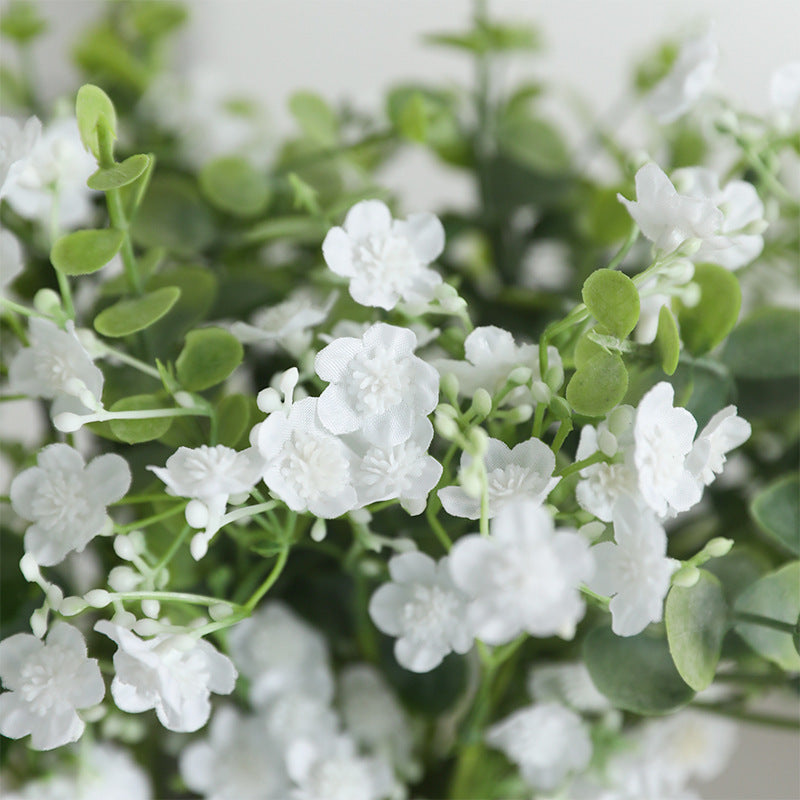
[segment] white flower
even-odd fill
[[[80,765],[74,779],[72,800],[146,800],[150,800],[152,792],[148,775],[134,759],[128,750],[105,742],[96,742],[88,746],[82,746],[79,752]]]
[[[123,711],[138,713],[154,708],[159,720],[167,729],[180,732],[196,731],[207,722],[211,710],[210,693],[231,694],[238,674],[230,660],[206,641],[188,636],[159,635],[145,641],[132,632],[103,619],[95,624],[95,630],[107,636],[117,643],[118,649],[113,658],[116,674],[112,682],[111,692],[117,706]]]
[[[436,288],[442,281],[440,274],[428,267],[444,250],[444,230],[439,220],[430,213],[411,214],[406,220],[393,220],[387,206],[379,200],[366,200],[358,203],[349,210],[342,227],[334,227],[328,232],[322,246],[325,261],[333,272],[350,279],[349,291],[355,301],[366,306],[377,306],[390,311],[401,300],[412,303],[426,303],[432,299]]]
[[[538,702],[557,702],[562,703],[578,711],[598,713],[607,711],[612,707],[610,701],[596,689],[586,665],[582,662],[545,664],[535,667],[530,674],[528,682],[529,693]]]
[[[31,746],[37,750],[49,750],[80,739],[86,725],[75,711],[99,704],[106,692],[96,658],[89,660],[83,635],[74,627],[60,621],[52,626],[45,642],[29,634],[16,634],[0,642],[0,677],[8,691],[0,696],[0,734],[17,740],[31,733]]]
[[[670,123],[686,113],[705,91],[712,79],[718,57],[718,49],[713,31],[709,29],[704,35],[692,39],[684,43],[668,75],[663,78],[652,91],[647,100],[648,107],[661,123]]]
[[[169,494],[183,497],[194,498],[203,504],[207,512],[199,517],[207,516],[205,531],[193,537],[191,551],[197,561],[205,555],[209,542],[220,526],[225,509],[231,495],[248,493],[259,480],[265,465],[256,448],[251,448],[238,452],[233,449],[222,445],[211,446],[203,445],[196,448],[181,447],[167,460],[165,468],[147,466],[166,484]],[[186,507],[190,518],[197,509]]]
[[[269,489],[277,495],[294,511],[310,513],[323,518],[334,518],[354,508],[357,502],[356,490],[351,482],[355,456],[343,442],[323,427],[317,415],[318,398],[306,398],[292,404],[287,412],[282,409],[272,413],[254,429],[254,437],[260,452],[266,463],[263,479]]]
[[[511,333],[495,326],[482,326],[474,329],[465,339],[465,361],[441,359],[434,363],[440,374],[453,373],[459,381],[459,394],[471,397],[478,388],[484,388],[493,396],[504,387],[511,372],[518,367],[527,367],[532,371],[534,381],[541,381],[538,345],[517,345]],[[530,392],[523,387],[518,387],[506,397],[505,403],[531,402]],[[554,371],[562,369],[560,354],[556,348],[548,346],[549,364]]]
[[[333,737],[339,732],[340,724],[337,714],[330,706],[330,697],[332,693],[320,691],[321,686],[314,687],[314,694],[307,694],[303,686],[297,686],[272,696],[269,701],[258,709],[262,712],[267,729],[285,754],[294,742],[300,739],[323,739]]]
[[[0,115],[0,198],[4,198],[6,194],[13,186],[17,176],[25,167],[26,162],[35,146],[41,134],[41,122],[35,117],[30,117],[22,126],[10,117]]]
[[[333,694],[333,680],[325,641],[321,634],[304,622],[282,603],[270,602],[261,607],[254,615],[233,627],[229,636],[230,654],[243,675],[250,680],[250,700],[254,705],[261,706],[277,697],[294,693],[303,694],[329,702]]]
[[[736,407],[731,405],[716,413],[698,436],[687,458],[687,469],[704,485],[710,485],[722,471],[726,460],[726,453],[744,443],[751,435],[751,425],[736,414]]]
[[[347,731],[360,746],[369,752],[382,755],[410,780],[419,776],[419,767],[412,755],[413,740],[407,717],[379,670],[368,664],[353,664],[344,669],[340,677],[339,695],[343,720]]]
[[[102,371],[92,363],[92,359],[75,334],[74,328],[70,322],[66,331],[60,329],[51,321],[34,317],[29,321],[29,336],[30,346],[19,350],[9,365],[10,392],[55,400],[51,413],[53,417],[62,411],[87,412],[87,405],[81,400],[88,390],[93,407],[100,405],[104,380]]]
[[[489,438],[488,445],[484,458],[488,485],[488,516],[495,517],[508,503],[521,499],[526,499],[538,505],[542,504],[560,479],[551,477],[555,466],[555,455],[541,440],[533,438],[517,445],[512,449],[498,439]],[[452,486],[439,490],[438,495],[445,510],[453,516],[477,519],[481,516],[481,498],[470,497],[461,487]],[[473,460],[466,452],[461,455],[460,467],[462,472],[468,469]]]
[[[404,667],[414,672],[428,672],[440,664],[443,658],[451,652],[465,653],[472,647],[473,635],[466,622],[466,610],[467,596],[454,585],[451,575],[449,558],[445,557],[437,563],[427,555],[417,552],[408,552],[393,557],[388,563],[392,581],[379,587],[370,600],[369,613],[374,623],[382,632],[397,638],[394,649],[397,660]]]
[[[472,599],[467,613],[476,637],[491,645],[508,643],[522,632],[541,637],[555,635],[571,639],[578,621],[583,617],[585,606],[579,592],[579,585],[590,577],[594,567],[587,543],[576,531],[569,529],[555,530],[551,516],[533,501],[518,500],[505,506],[493,521],[490,538],[475,534],[459,538],[450,552],[450,568],[455,584]]]
[[[779,110],[790,114],[797,109],[800,104],[800,61],[792,61],[777,69],[771,76],[769,89],[770,101],[773,107]]]
[[[710,198],[684,195],[679,194],[665,173],[654,163],[650,162],[640,168],[635,175],[636,201],[631,201],[618,194],[617,199],[624,204],[644,235],[654,243],[656,250],[664,254],[672,253],[688,239],[699,239],[711,246],[725,247],[727,240],[718,235],[724,223],[724,215]]]
[[[10,490],[12,505],[18,515],[35,523],[27,529],[25,536],[25,548],[41,566],[51,566],[60,563],[70,551],[82,551],[91,539],[102,532],[107,523],[106,506],[122,498],[130,487],[131,475],[128,465],[122,457],[116,454],[105,454],[97,457],[85,466],[83,457],[78,451],[65,444],[56,443],[41,449],[37,459],[37,465],[22,472],[13,481]]]
[[[361,430],[369,440],[379,436],[394,446],[409,438],[416,417],[429,415],[438,403],[439,375],[433,367],[414,355],[416,337],[411,330],[376,322],[359,339],[346,337],[335,340],[317,354],[315,364],[317,375],[330,384],[320,395],[317,409],[320,421],[331,433],[340,434]]]
[[[267,732],[263,719],[256,717],[244,717],[231,707],[217,709],[211,722],[208,738],[190,744],[180,753],[179,764],[181,776],[190,789],[201,794],[208,800],[286,800],[291,785],[283,761],[283,752]]]
[[[4,189],[4,197],[14,210],[24,218],[38,221],[46,227],[55,213],[60,228],[71,229],[90,222],[95,214],[91,200],[93,192],[86,185],[87,179],[97,168],[94,158],[84,149],[75,118],[59,119],[48,124],[28,155],[14,168]]]
[[[489,745],[503,751],[511,761],[517,764],[525,780],[536,789],[543,791],[555,790],[569,774],[581,771],[587,767],[592,754],[592,746],[587,726],[576,713],[557,703],[540,703],[521,709],[487,730],[486,740]]]
[[[398,497],[403,508],[412,515],[421,514],[426,505],[428,494],[436,486],[442,473],[442,465],[427,453],[433,437],[433,428],[427,417],[417,417],[409,439],[393,446],[388,440],[387,431],[378,431],[377,442],[370,442],[360,436],[347,436],[347,443],[359,459],[353,475],[353,482],[358,493],[358,505],[363,506],[376,502]],[[380,436],[385,436],[384,441],[380,442]]]
[[[671,576],[678,563],[666,556],[667,540],[665,531],[650,510],[643,508],[627,497],[621,497],[614,507],[613,516],[615,543],[603,542],[592,547],[596,568],[594,575],[588,582],[589,588],[601,595],[612,597],[609,607],[612,615],[612,629],[618,636],[630,636],[641,632],[649,623],[661,621],[664,599],[669,589]]]
[[[232,324],[230,330],[243,344],[279,345],[295,357],[299,358],[310,346],[313,334],[311,329],[323,323],[337,299],[337,293],[332,291],[323,302],[312,292],[306,289],[301,289],[292,293],[291,297],[276,305],[260,310],[253,316],[252,324],[237,321]]]
[[[660,382],[645,394],[637,409],[634,427],[634,459],[637,470],[639,491],[647,504],[661,518],[692,508],[702,497],[702,486],[687,467],[686,458],[692,449],[697,422],[688,410],[672,406],[674,391],[672,386],[665,382]]]
[[[672,175],[672,180],[683,196],[695,198],[700,202],[709,201],[719,208],[724,216],[716,237],[705,238],[693,257],[696,262],[712,262],[731,270],[736,270],[754,260],[763,250],[764,241],[761,233],[748,233],[748,230],[764,227],[764,205],[752,183],[741,180],[731,180],[721,190],[717,174],[708,168],[692,167],[677,170]]]
[[[4,292],[6,286],[13,282],[18,275],[22,272],[24,265],[22,254],[22,249],[18,239],[10,232],[0,228],[0,291]]]
[[[323,740],[302,740],[295,742],[289,750],[286,761],[289,773],[296,785],[291,797],[297,800],[382,800],[396,792],[396,782],[389,766],[386,762],[378,758],[359,756],[354,741],[345,735]]]

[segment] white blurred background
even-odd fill
[[[192,18],[176,49],[176,70],[198,65],[218,72],[237,93],[250,95],[265,106],[277,134],[289,128],[286,98],[297,89],[309,88],[334,101],[347,98],[363,109],[379,109],[384,90],[393,83],[414,80],[463,84],[470,81],[471,69],[468,58],[422,44],[422,33],[466,29],[471,11],[469,0],[188,0]],[[715,87],[739,106],[759,113],[768,107],[767,86],[772,71],[800,55],[800,2],[796,0],[555,0],[489,0],[490,13],[501,20],[530,20],[541,28],[547,48],[543,54],[516,58],[506,66],[508,81],[525,77],[545,81],[556,89],[547,102],[552,115],[566,125],[572,137],[581,137],[575,115],[565,111],[573,94],[580,95],[596,113],[605,116],[614,108],[629,83],[632,65],[660,40],[715,25],[721,52]],[[741,727],[741,745],[724,775],[702,788],[703,797],[721,800],[794,800],[800,797],[800,736],[749,725]],[[383,175],[385,183],[399,191],[408,211],[467,205],[472,201],[472,186],[461,175],[433,163],[423,151],[412,151]],[[98,0],[40,0],[39,6],[51,21],[50,33],[37,44],[37,64],[49,98],[74,88],[78,76],[66,67],[69,49],[78,31],[98,13]],[[776,713],[798,713],[797,704],[788,709],[785,699],[771,705]],[[624,131],[634,147],[637,131]]]

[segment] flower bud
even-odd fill
[[[686,563],[672,576],[672,584],[684,588],[689,588],[695,585],[698,581],[700,577],[700,572],[696,566]]]
[[[157,619],[160,612],[160,604],[157,600],[148,598],[141,601],[142,612],[148,617],[152,619]]]
[[[27,553],[20,559],[20,569],[26,581],[30,583],[38,582],[41,577],[40,569],[34,558],[31,554]]]
[[[734,540],[722,537],[715,537],[706,544],[703,551],[711,558],[716,558],[724,556],[733,548]]]
[[[510,410],[506,418],[509,423],[518,424],[526,422],[533,416],[533,407],[529,404],[522,404]]]
[[[187,505],[185,509],[185,517],[187,524],[196,529],[205,528],[209,519],[209,512],[207,506],[200,500],[193,499]]]
[[[58,609],[60,606],[64,598],[63,592],[60,587],[59,587],[54,584],[48,584],[45,590],[45,594],[47,601],[51,608]]]
[[[442,403],[437,406],[435,410],[437,414],[442,414],[454,420],[458,418],[459,414],[459,410],[453,406],[446,403]]]
[[[489,439],[488,433],[484,429],[477,427],[470,429],[468,436],[468,440],[471,446],[471,453],[477,458],[482,457],[488,449]]]
[[[618,406],[609,413],[607,417],[607,426],[609,431],[618,439],[628,432],[633,423],[634,415],[634,410],[629,406]]]
[[[759,235],[765,231],[769,227],[769,223],[764,219],[759,219],[751,222],[743,228],[743,233],[750,235]]]
[[[256,400],[258,408],[263,412],[268,414],[276,411],[281,408],[282,400],[278,391],[274,388],[268,387],[259,392]]]
[[[443,375],[440,380],[440,389],[442,394],[453,403],[456,403],[459,390],[459,381],[455,374],[448,372]]]
[[[101,589],[97,589],[87,592],[84,596],[85,601],[91,606],[98,609],[106,607],[111,601],[111,597],[108,591]]]
[[[313,524],[310,531],[310,538],[316,542],[321,542],[326,538],[327,532],[326,520],[318,517]]]
[[[122,559],[126,561],[132,561],[136,556],[136,551],[133,544],[126,535],[117,535],[114,540],[113,545],[115,553]]]
[[[540,403],[549,404],[552,396],[552,394],[547,384],[542,381],[533,381],[531,385],[531,393],[536,403]]]
[[[609,457],[613,457],[617,453],[618,447],[618,443],[616,438],[608,429],[604,429],[599,432],[597,439],[598,447],[602,453]]]
[[[483,488],[483,484],[480,475],[470,470],[464,470],[459,475],[459,481],[465,493],[472,498],[478,498],[482,496]]]
[[[658,275],[659,279],[672,285],[683,285],[693,278],[695,269],[691,261],[687,259],[677,259],[661,268]]]
[[[125,610],[121,610],[114,614],[112,618],[112,623],[119,626],[130,630],[137,622],[136,618],[134,614]]]
[[[578,532],[592,542],[605,532],[605,524],[599,521],[594,520],[585,524],[578,529]]]
[[[702,240],[698,238],[689,238],[681,245],[679,252],[683,255],[688,256],[692,256],[699,250],[702,245]]]
[[[73,433],[81,428],[86,420],[83,416],[70,412],[63,412],[53,417],[53,423],[56,429],[63,433]]]
[[[551,364],[548,368],[545,374],[545,383],[550,390],[554,392],[560,388],[564,380],[564,374],[563,367],[559,364]]]
[[[527,384],[531,380],[532,372],[529,367],[521,366],[512,370],[508,377],[508,382],[519,386]]]
[[[209,542],[209,538],[203,530],[193,536],[190,542],[190,554],[195,561],[199,561],[207,554]]]
[[[142,577],[139,573],[127,566],[116,566],[110,572],[108,578],[108,584],[114,591],[123,593],[127,592],[134,591],[141,581]]]
[[[219,603],[209,607],[209,615],[212,620],[219,621],[232,615],[234,610],[231,606],[226,603]]]
[[[133,625],[134,632],[141,636],[153,636],[163,632],[163,625],[155,619],[144,618],[136,621]]]
[[[47,629],[47,621],[48,611],[46,606],[35,610],[30,617],[30,624],[33,635],[40,639],[45,636]]]
[[[475,391],[470,410],[482,418],[486,417],[491,413],[492,407],[492,398],[488,391],[485,388],[481,387]]]
[[[452,440],[458,437],[459,433],[459,429],[457,423],[451,418],[442,414],[437,412],[434,417],[434,425],[439,435],[448,440]]]
[[[108,711],[107,707],[101,704],[86,709],[82,709],[80,716],[86,722],[97,722],[104,718]]]
[[[79,614],[87,608],[87,604],[82,597],[70,596],[63,599],[59,606],[58,610],[61,615],[69,617]]]
[[[49,317],[58,317],[62,315],[61,298],[53,289],[46,288],[38,290],[33,299],[33,307],[40,313]]]

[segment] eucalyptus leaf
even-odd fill
[[[95,319],[93,324],[96,330],[102,335],[110,337],[123,337],[147,328],[170,311],[182,293],[178,287],[170,286],[161,288],[137,298],[121,301],[103,310]]]
[[[589,360],[595,356],[605,352],[604,348],[587,334],[583,334],[578,340],[575,347],[574,356],[574,365],[579,369],[586,364]]]
[[[218,422],[218,430],[217,435],[218,443],[229,447],[236,448],[241,444],[251,426],[252,409],[255,407],[251,397],[241,394],[232,394],[222,398],[217,405],[216,411]]]
[[[690,587],[672,586],[666,600],[664,616],[669,649],[676,667],[684,681],[695,691],[701,691],[709,686],[714,678],[728,621],[728,611],[721,583],[714,575],[701,569],[697,583]]]
[[[304,216],[295,215],[291,216],[274,217],[249,229],[244,236],[245,241],[252,244],[282,239],[304,243],[309,242],[321,242],[327,231],[327,226],[319,220]]]
[[[752,379],[773,379],[797,376],[800,372],[800,311],[788,308],[771,307],[757,310],[740,323],[730,336],[722,355],[722,359],[736,377]]]
[[[680,354],[680,339],[676,320],[668,307],[665,305],[660,308],[656,335],[654,343],[661,367],[665,374],[673,375],[678,366]]]
[[[81,139],[85,147],[100,161],[101,157],[99,146],[97,129],[99,125],[104,124],[112,135],[116,138],[116,114],[114,106],[107,94],[97,86],[90,84],[84,84],[78,91],[76,99],[76,117]]]
[[[184,346],[176,362],[177,377],[183,387],[191,391],[201,391],[224,381],[242,361],[244,353],[241,343],[229,332],[220,328],[209,327],[191,331],[186,335]]]
[[[681,677],[673,662],[667,641],[644,632],[632,637],[619,637],[609,628],[597,628],[589,633],[584,643],[583,652],[585,662],[593,682],[599,691],[607,697],[616,708],[646,715],[664,714],[686,705],[694,697],[694,691]]]
[[[51,262],[56,269],[67,275],[81,275],[96,272],[109,262],[121,248],[125,236],[123,232],[115,229],[101,229],[99,230],[81,230],[63,236],[54,243],[50,256]]]
[[[168,431],[173,421],[174,417],[156,417],[149,419],[119,419],[110,421],[111,430],[118,439],[129,444],[135,444],[158,439]],[[134,411],[164,408],[164,401],[156,395],[148,394],[142,394],[121,399],[110,408],[110,412],[127,411]]]
[[[138,154],[130,157],[120,163],[115,164],[111,167],[99,169],[88,178],[87,183],[89,188],[99,191],[107,191],[120,188],[133,183],[149,168],[153,156]]]
[[[796,556],[800,556],[800,474],[796,473],[778,479],[757,493],[750,504],[750,512],[760,529],[787,550]]]
[[[577,413],[588,416],[602,416],[621,402],[628,387],[628,376],[623,362],[619,355],[602,351],[593,356],[576,371],[567,386],[566,399]]]
[[[249,217],[257,215],[265,209],[269,200],[269,190],[265,176],[259,174],[246,158],[238,156],[224,156],[210,161],[200,170],[199,183],[203,194],[213,205],[221,210],[236,216]]]
[[[640,309],[639,293],[634,283],[629,277],[618,271],[609,269],[599,269],[589,275],[582,288],[582,298],[589,311],[610,333],[621,339],[626,337],[634,328],[639,319]]]

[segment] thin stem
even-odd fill
[[[221,522],[220,527],[244,518],[258,515],[274,508],[278,505],[278,501],[268,501],[268,502],[236,509],[223,516]]]
[[[186,593],[155,591],[132,591],[130,592],[120,592],[110,593],[112,598],[118,600],[131,600],[136,601],[152,599],[162,602],[178,602],[191,604],[211,606],[223,603],[235,607],[237,604],[215,598],[190,593]]]
[[[8,309],[24,316],[32,317],[36,317],[48,319],[46,315],[40,313],[36,310],[18,303],[6,297],[0,297],[0,305]]]
[[[174,539],[170,546],[158,562],[154,566],[152,571],[155,576],[170,562],[192,529],[192,527],[187,524]]]
[[[566,477],[587,467],[607,460],[607,456],[600,450],[587,458],[576,462],[554,473],[555,477]]]
[[[75,317],[75,310],[70,286],[68,276],[56,269],[55,271],[64,309],[69,318],[74,319]]]
[[[290,548],[287,543],[280,552],[273,568],[263,583],[258,588],[244,605],[244,609],[249,612],[253,610],[260,600],[276,582],[287,562]]]
[[[124,525],[115,526],[115,532],[123,534],[133,530],[142,529],[162,520],[183,512],[186,504],[181,503],[166,510],[140,520]]]
[[[800,730],[800,719],[749,711],[738,708],[701,702],[692,702],[691,706],[699,710],[743,721],[796,731]]]
[[[134,368],[161,381],[161,376],[157,369],[130,355],[102,343],[103,349],[105,353]]]
[[[562,420],[559,426],[558,430],[551,446],[553,453],[557,456],[565,440],[573,428],[573,424],[571,420]]]
[[[532,437],[537,438],[541,437],[544,419],[547,408],[546,403],[538,402],[535,407],[534,418],[532,428]]]
[[[608,269],[616,269],[622,262],[638,239],[639,231],[638,227],[634,222],[627,238],[622,247],[616,255],[607,266]]]

